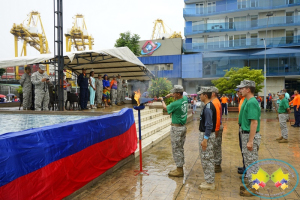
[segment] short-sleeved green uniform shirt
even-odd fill
[[[279,114],[283,113],[287,113],[287,108],[289,108],[289,103],[287,99],[285,98],[283,98],[280,102],[279,106],[278,111]]]
[[[186,96],[183,96],[183,98],[175,101],[170,104],[167,106],[167,110],[168,114],[171,114],[172,112],[172,123],[175,124],[179,124],[183,125],[185,124],[187,120],[187,116],[188,100]]]
[[[256,132],[259,132],[260,130],[260,126],[261,110],[258,102],[255,97],[253,97],[246,101],[246,98],[241,108],[240,114],[239,117],[239,124],[241,124],[241,127],[243,131],[251,132],[250,131],[251,120],[257,120],[258,124],[257,127]]]

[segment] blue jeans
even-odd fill
[[[222,116],[225,112],[225,115],[227,115],[227,104],[225,103],[226,104],[222,103]],[[224,112],[224,110],[225,110],[225,111]]]
[[[197,106],[198,105],[193,105],[193,111],[196,112]]]
[[[300,106],[297,112],[297,109],[296,111],[297,106],[294,106],[294,113],[295,121],[295,125],[298,125],[299,127],[300,123]]]

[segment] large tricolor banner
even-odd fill
[[[137,147],[137,139],[136,128],[132,109],[123,109],[118,113],[108,115],[84,119],[60,124],[0,135],[0,200],[44,199],[61,199],[69,195],[100,175],[115,165],[121,160],[134,153]]]

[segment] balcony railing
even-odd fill
[[[246,39],[240,39],[234,40],[220,41],[204,43],[184,43],[183,46],[184,52],[192,52],[211,51],[217,51],[226,50],[241,49],[260,48],[264,48],[264,43],[263,39],[259,38],[250,38]],[[266,38],[266,44],[267,48],[279,47],[296,46],[300,46],[300,35],[296,36],[286,37],[270,38]]]
[[[247,10],[268,9],[272,9],[289,6],[298,5],[300,4],[300,0],[249,0],[247,1],[243,1],[239,2],[237,1],[233,3],[227,3],[227,1],[221,2],[217,1],[217,5],[215,6],[200,7],[200,6],[193,8],[184,8],[183,11],[183,15],[186,16],[198,16],[216,14],[230,12],[234,11]]]
[[[255,29],[266,28],[267,24],[268,23],[268,27],[290,26],[295,25],[300,25],[300,16],[284,16],[280,17],[270,17],[268,22],[267,23],[267,18],[255,20],[248,21],[232,22],[214,23],[210,23],[185,27],[185,36],[190,35],[201,33],[210,32],[234,31],[253,30]]]

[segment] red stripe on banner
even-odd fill
[[[126,132],[118,136],[93,145],[79,152],[51,163],[45,167],[23,176],[1,187],[0,188],[0,200],[6,200],[49,199],[53,200],[56,199],[61,199],[71,194],[115,165],[121,160],[134,153],[137,147],[137,141],[136,126],[135,123]]]

